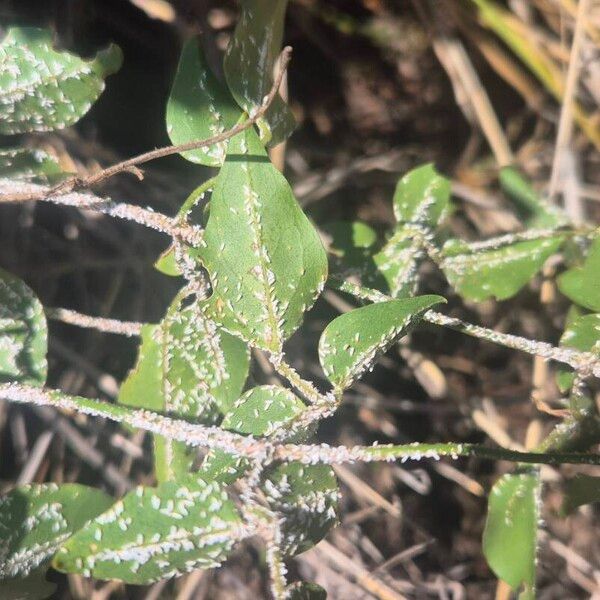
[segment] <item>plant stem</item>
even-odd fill
[[[62,308],[44,308],[45,312],[48,318],[79,327],[84,328],[90,328],[102,332],[124,335],[130,337],[139,336],[144,323],[139,322],[123,321],[115,319],[96,317],[83,314],[73,310]]]

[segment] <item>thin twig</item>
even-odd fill
[[[62,308],[45,308],[45,312],[48,318],[79,327],[94,329],[101,332],[124,335],[130,337],[139,336],[144,323],[139,322],[123,321],[107,318],[95,317],[77,312],[73,310]]]

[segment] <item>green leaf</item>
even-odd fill
[[[587,352],[592,352],[596,354],[600,357],[600,314],[588,314],[579,316],[567,324],[559,345]],[[573,372],[562,369],[558,374],[558,381],[561,391],[566,392],[572,385],[574,377]]]
[[[482,301],[493,296],[500,300],[512,297],[533,278],[550,256],[559,250],[564,240],[562,235],[552,237],[513,242],[510,236],[484,242],[469,243],[458,240],[450,240],[443,246],[441,267],[449,282],[461,296],[470,300]]]
[[[157,411],[207,424],[216,424],[223,413],[227,412],[239,395],[245,383],[249,367],[249,354],[244,342],[217,328],[215,324],[204,317],[197,301],[185,308],[180,308],[180,303],[176,300],[161,323],[157,325],[147,325],[142,328],[140,352],[137,364],[121,387],[119,398],[121,404]],[[155,436],[156,466],[158,481],[163,481],[185,473],[189,470],[192,454],[183,443]]]
[[[564,497],[561,509],[562,515],[567,515],[571,513],[580,506],[600,501],[600,477],[589,476],[582,474],[578,474],[571,478],[566,480],[564,487]]]
[[[358,221],[347,221],[339,220],[326,223],[321,227],[325,232],[331,236],[330,250],[337,256],[348,258],[358,252],[362,255],[362,251],[369,249],[377,242],[377,234],[370,226]]]
[[[114,500],[99,490],[76,484],[66,484],[60,485],[50,484],[19,486],[0,499],[0,579],[14,577],[23,577],[50,560],[62,543],[89,520],[104,511]]]
[[[542,229],[558,227],[565,224],[566,218],[558,209],[542,199],[520,172],[513,167],[505,167],[500,170],[499,175],[500,186],[505,193],[512,198],[518,214],[528,229]]]
[[[584,307],[596,312],[600,312],[600,278],[597,273],[600,273],[600,235],[593,240],[593,241],[583,266],[571,268],[558,278],[558,286],[561,292],[574,302]]]
[[[19,279],[0,269],[0,382],[17,382],[40,386],[46,382],[47,366],[47,325],[42,306],[29,287]]]
[[[341,315],[328,324],[320,338],[319,347],[319,358],[325,374],[337,389],[345,389],[363,374],[366,369],[371,368],[379,355],[384,352],[400,338],[408,333],[413,326],[419,322],[425,312],[437,303],[446,302],[441,296],[429,295],[381,302],[358,308]]]
[[[181,481],[168,481],[154,488],[140,486],[80,530],[59,549],[52,565],[61,571],[102,579],[116,579],[133,584],[144,584],[197,569],[217,566],[226,558],[241,530],[241,520],[235,507],[219,485],[190,476]]]
[[[262,104],[273,84],[273,70],[282,46],[283,30],[287,0],[242,0],[240,17],[224,59],[224,70],[228,86],[237,103],[251,116]],[[257,123],[262,141],[274,145],[286,139],[294,131],[296,124],[293,115],[287,104],[277,95],[264,118]]]
[[[203,462],[198,471],[198,476],[204,480],[210,482],[214,481],[223,485],[229,485],[241,478],[248,469],[251,464],[246,459],[237,455],[233,455],[220,450],[211,450],[206,455]]]
[[[45,151],[40,149],[16,148],[4,148],[0,150],[0,176],[18,180],[24,180],[39,179],[43,181],[53,181],[62,175],[62,170],[54,157]]]
[[[449,202],[451,189],[449,181],[438,173],[432,164],[427,164],[412,170],[399,180],[396,187],[393,199],[394,214],[399,224],[421,225],[430,228],[435,228],[448,213],[450,206]]]
[[[272,510],[279,514],[282,519],[282,538],[281,551],[284,556],[294,555],[306,551],[321,540],[337,522],[337,512],[339,496],[339,490],[335,474],[329,465],[305,465],[293,462],[280,465],[268,471],[263,482],[263,490]]]
[[[327,276],[327,258],[317,232],[299,207],[285,178],[270,162],[255,132],[250,129],[231,139],[227,159],[218,176],[210,204],[210,214],[204,235],[205,247],[200,250],[201,259],[211,278],[213,293],[205,308],[207,316],[251,344],[267,351],[280,352],[284,341],[293,333],[322,290]]]
[[[308,582],[297,582],[292,584],[286,588],[286,600],[326,600],[327,596],[327,592],[320,586],[316,584]]]
[[[24,578],[16,578],[0,580],[0,597],[3,600],[44,600],[53,595],[57,588],[56,584],[50,582],[45,579],[45,569],[43,568],[32,572]]]
[[[305,406],[300,399],[289,390],[276,385],[263,385],[251,389],[235,402],[231,410],[225,415],[220,427],[243,434],[268,437],[295,419],[299,414],[305,410]]]
[[[540,485],[539,472],[532,470],[520,473],[506,474],[498,480],[490,492],[487,519],[483,536],[483,550],[488,563],[495,574],[515,590],[523,584],[526,591],[533,592],[535,588],[537,535],[540,506]]]
[[[70,52],[53,50],[50,31],[33,28],[11,28],[0,45],[0,134],[13,134],[31,131],[47,131],[64,128],[78,121],[90,108],[104,89],[104,78],[118,70],[122,61],[121,50],[114,44],[101,51],[92,60],[84,60]]]
[[[209,68],[197,39],[191,39],[184,45],[171,93],[168,100],[166,115],[167,131],[173,144],[177,145],[192,141],[205,139],[226,131],[235,125],[242,115],[242,111],[235,103],[227,88],[217,80]],[[221,166],[225,159],[227,148],[227,140],[220,143],[181,153],[184,157],[192,162],[208,166]]]

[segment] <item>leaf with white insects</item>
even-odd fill
[[[243,114],[236,104],[227,88],[212,74],[197,39],[190,39],[183,47],[173,86],[168,100],[166,114],[167,131],[172,143],[176,145],[208,138],[224,132],[234,126]],[[183,157],[192,162],[208,166],[221,166],[225,159],[228,141],[223,142],[181,153]]]
[[[242,0],[240,17],[224,58],[224,71],[228,86],[237,103],[250,115],[259,109],[273,84],[273,72],[282,44],[284,22],[287,0]],[[297,126],[289,105],[277,94],[264,117],[257,122],[262,142],[275,145],[286,139]]]
[[[0,382],[17,382],[40,386],[46,382],[47,366],[47,325],[42,306],[29,287],[20,279],[0,269]]]
[[[540,516],[540,483],[539,472],[533,468],[519,473],[506,474],[497,481],[490,492],[487,518],[483,538],[483,549],[485,557],[493,572],[515,590],[524,585],[524,594],[530,594],[533,599],[535,590],[537,542],[538,525]]]
[[[50,181],[52,182],[59,178],[63,173],[55,157],[45,151],[40,149],[18,148],[0,148],[0,177],[6,177],[15,180],[40,180],[46,182]]]
[[[593,241],[588,252],[585,262],[580,266],[569,269],[558,278],[558,286],[561,292],[574,302],[588,309],[600,313],[600,236],[597,236]]]
[[[296,582],[286,587],[286,600],[326,600],[327,596],[327,591],[315,583],[307,582]]]
[[[579,507],[583,505],[600,502],[600,477],[581,474],[576,474],[574,477],[566,479],[564,483],[564,496],[561,508],[561,514],[565,516],[572,513]]]
[[[450,182],[438,173],[432,164],[426,164],[412,170],[399,180],[396,187],[393,199],[394,214],[399,224],[420,225],[427,228],[435,228],[448,213],[450,208]]]
[[[443,246],[441,267],[448,281],[460,295],[469,300],[482,301],[493,296],[500,301],[512,297],[531,280],[542,267],[546,260],[559,250],[565,238],[558,233],[556,236],[519,240],[510,235],[482,242],[469,243],[459,240],[450,240]]]
[[[60,571],[102,579],[116,579],[132,584],[145,584],[201,568],[209,568],[217,566],[226,559],[235,542],[243,536],[243,528],[240,517],[234,505],[217,483],[208,483],[194,476],[188,476],[178,481],[165,482],[156,487],[138,487],[81,529],[62,546],[54,558],[53,566]]]
[[[174,304],[159,325],[146,325],[142,328],[140,353],[137,364],[121,387],[118,400],[121,404],[148,409],[210,425],[217,424],[223,413],[228,411],[243,389],[249,369],[249,351],[242,341],[220,329],[203,315],[197,301],[182,309],[179,304]],[[188,472],[193,454],[183,443],[155,436],[155,467],[160,482]]]
[[[358,308],[341,315],[328,324],[321,336],[319,344],[319,357],[324,373],[339,391],[348,387],[368,369],[372,368],[378,356],[385,352],[400,338],[407,334],[421,319],[424,313],[436,304],[445,302],[444,298],[434,295],[428,295],[411,298],[398,299],[372,304]]]
[[[264,437],[268,437],[292,424],[296,417],[305,410],[305,405],[298,397],[289,390],[276,385],[263,385],[250,389],[236,401],[229,412],[225,415],[220,427],[239,433]]]
[[[600,361],[600,314],[595,313],[576,316],[573,320],[567,322],[565,330],[560,340],[560,345],[562,346],[596,354],[597,354]],[[562,392],[566,392],[571,388],[574,378],[574,373],[566,368],[562,367],[558,370],[557,379],[558,385]]]
[[[213,449],[208,452],[198,470],[197,475],[206,481],[213,481],[225,485],[230,485],[242,477],[250,467],[249,461],[241,456],[233,455],[223,451]]]
[[[567,223],[567,219],[563,212],[540,197],[528,181],[513,167],[503,167],[499,173],[499,181],[502,189],[513,201],[516,206],[517,212],[523,223],[529,229],[541,229],[558,227]]]
[[[49,131],[66,127],[78,121],[90,108],[104,89],[104,78],[118,70],[122,61],[122,54],[119,48],[114,44],[97,53],[93,59],[87,60],[65,51],[53,50],[51,32],[42,29],[14,27],[10,29],[0,44],[0,134],[13,134],[34,131]]]
[[[57,550],[70,536],[87,522],[108,508],[114,500],[100,490],[76,484],[68,484],[58,485],[50,483],[19,486],[0,499],[0,579],[24,577],[50,560]]]
[[[13,578],[0,580],[0,597],[3,600],[45,600],[55,593],[57,585],[45,579],[46,568],[41,568],[22,578]]]
[[[306,551],[321,540],[338,521],[337,512],[340,493],[334,471],[327,465],[304,465],[295,461],[274,467],[265,471],[262,488],[270,507],[282,520],[282,537],[281,552],[285,557]]]
[[[218,176],[210,203],[210,214],[204,236],[205,246],[199,250],[200,257],[211,278],[213,294],[205,306],[206,315],[232,333],[259,348],[277,353],[281,351],[283,343],[296,329],[322,290],[327,276],[327,258],[318,234],[297,203],[288,182],[271,163],[255,132],[249,129],[230,140],[227,159]]]

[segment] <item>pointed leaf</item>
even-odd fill
[[[46,580],[45,576],[46,568],[41,568],[22,578],[13,578],[0,580],[0,597],[3,600],[45,600],[55,593],[57,585]]]
[[[220,427],[243,434],[268,437],[285,425],[293,421],[299,414],[305,410],[305,406],[300,399],[289,390],[276,385],[263,385],[251,389],[235,402],[231,410],[225,416]]]
[[[104,78],[118,70],[122,61],[122,53],[115,44],[97,53],[95,58],[88,61],[66,51],[55,51],[52,47],[52,39],[49,31],[33,28],[11,28],[0,45],[0,134],[12,134],[33,131],[47,131],[64,128],[78,121],[90,108],[104,89]]]
[[[226,87],[218,81],[209,68],[197,39],[190,39],[184,46],[167,106],[166,119],[168,133],[172,143],[176,145],[192,141],[206,139],[233,127],[243,114]],[[227,149],[227,141],[201,148],[181,153],[184,157],[192,162],[210,166],[221,166],[224,162]]]
[[[285,588],[287,593],[286,600],[326,600],[327,596],[327,592],[320,586],[316,584],[308,582],[297,582]]]
[[[580,506],[600,501],[600,477],[596,477],[582,474],[578,474],[571,478],[565,481],[564,497],[561,511],[563,515],[567,515],[571,513]]]
[[[102,579],[116,579],[133,584],[144,584],[197,569],[218,566],[227,556],[241,531],[241,520],[235,507],[219,485],[190,476],[181,481],[170,481],[153,488],[140,486],[80,530],[61,547],[52,564],[61,571]]]
[[[0,382],[17,382],[40,386],[46,382],[47,364],[46,358],[47,348],[47,325],[42,306],[29,287],[19,279],[0,269]]]
[[[163,321],[158,325],[145,325],[142,330],[142,340],[138,362],[122,386],[119,395],[119,403],[149,409],[191,419],[208,424],[216,424],[221,415],[228,410],[239,396],[244,385],[249,370],[249,353],[243,342],[218,328],[204,316],[198,307],[198,301],[181,310],[178,302],[174,304]],[[158,479],[162,481],[187,472],[190,466],[191,454],[184,444],[156,436],[156,466]]]
[[[0,177],[5,177],[17,180],[26,180],[39,179],[43,181],[54,181],[62,174],[62,170],[53,156],[41,149],[15,148],[4,148],[0,150]]]
[[[408,333],[413,326],[419,322],[424,313],[434,305],[446,301],[442,297],[433,295],[387,301],[369,305],[353,310],[334,319],[324,330],[319,343],[319,358],[325,374],[338,389],[345,389],[363,374],[365,370],[373,366],[378,356],[386,351],[397,340]]]
[[[407,223],[415,225],[420,225],[430,228],[435,228],[446,215],[450,207],[449,203],[450,197],[450,182],[438,173],[432,164],[426,164],[411,171],[399,180],[393,197],[394,213],[398,222],[402,224]]]
[[[293,555],[307,550],[320,541],[337,522],[337,509],[340,494],[335,474],[329,465],[305,465],[293,462],[278,466],[267,472],[263,486],[263,490],[271,508],[282,517],[282,540],[281,551],[283,555]]]
[[[545,261],[560,248],[564,240],[563,236],[558,235],[549,238],[520,241],[511,241],[511,237],[471,244],[458,240],[450,240],[444,246],[442,253],[444,257],[441,263],[441,267],[449,282],[461,296],[470,300],[481,301],[493,296],[500,300],[512,297],[533,278],[542,267]]]
[[[299,207],[285,178],[269,161],[255,132],[249,129],[231,140],[227,159],[219,174],[210,204],[210,214],[204,237],[205,247],[200,252],[203,263],[211,277],[213,293],[205,308],[207,316],[251,344],[268,351],[279,352],[285,339],[290,336],[301,323],[304,312],[310,308],[322,290],[327,276],[327,259],[318,234]]]
[[[539,472],[532,470],[522,473],[508,474],[499,479],[490,492],[487,519],[483,537],[483,548],[485,556],[493,572],[515,590],[523,584],[526,590],[531,592],[535,589],[536,567],[537,535],[540,506],[540,485]]]
[[[233,36],[227,49],[224,61],[224,70],[228,86],[237,103],[249,114],[254,113],[262,104],[273,84],[273,72],[282,44],[284,22],[287,0],[243,0],[241,4],[241,14]],[[258,122],[262,140],[275,145],[288,137],[297,125],[288,105],[277,95],[265,117]]]
[[[50,560],[62,543],[89,520],[104,511],[114,500],[99,490],[76,484],[66,484],[59,486],[55,484],[33,484],[18,487],[0,499],[0,579],[10,577],[23,577]]]
[[[581,267],[576,267],[569,270],[562,274],[558,279],[558,286],[561,292],[574,302],[584,307],[596,312],[600,312],[600,278],[597,273],[600,273],[600,235],[594,239],[584,263]]]

